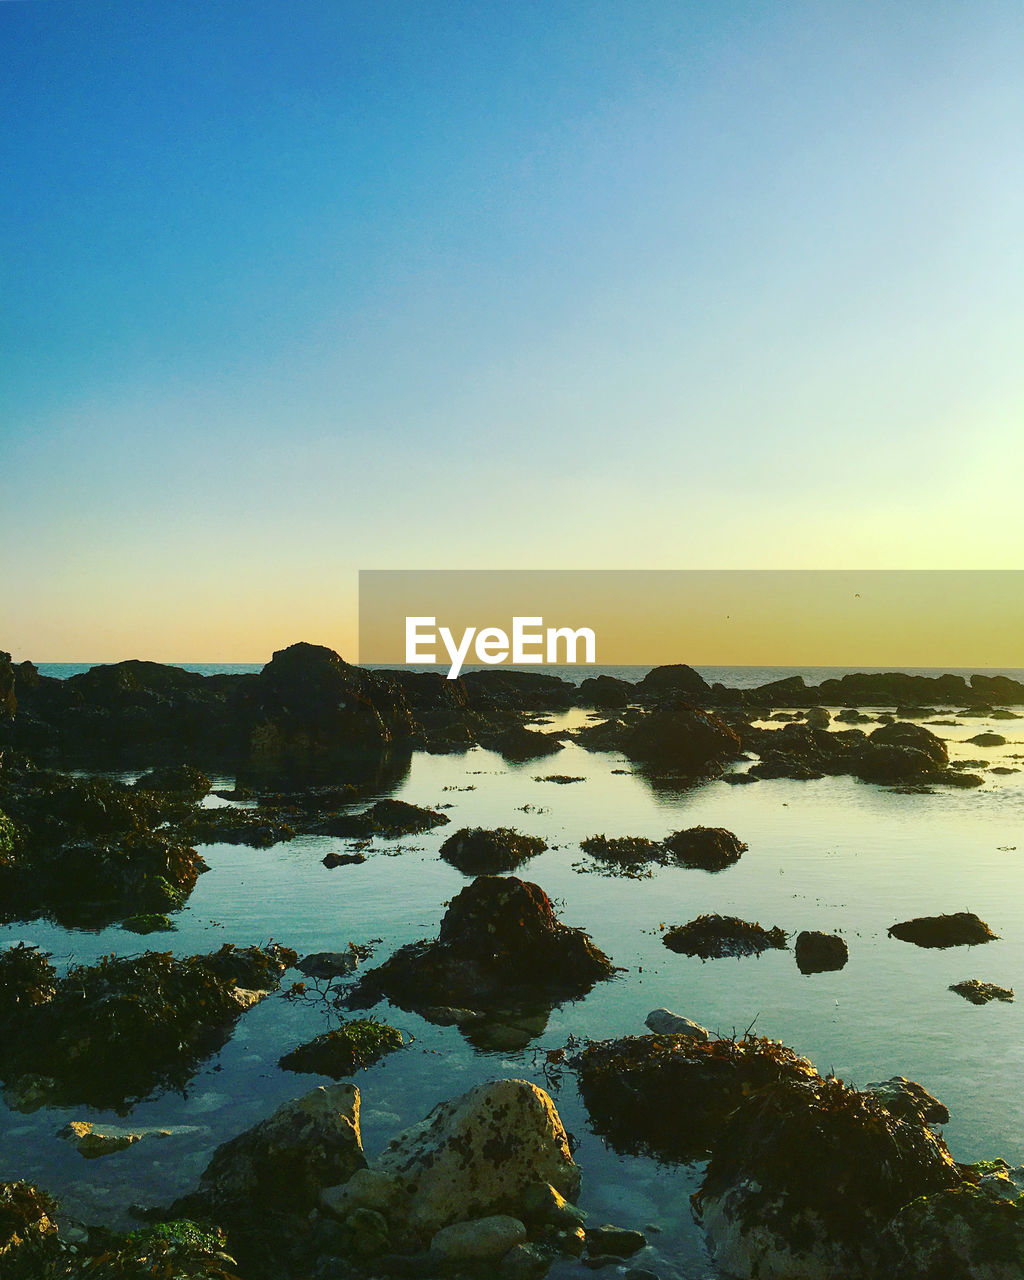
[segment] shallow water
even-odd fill
[[[743,788],[713,781],[685,791],[655,792],[621,757],[568,746],[556,756],[517,766],[479,748],[459,756],[418,755],[394,795],[420,805],[449,805],[450,826],[394,841],[376,840],[367,863],[327,870],[320,858],[350,841],[308,836],[264,851],[220,844],[202,848],[209,865],[172,933],[142,939],[116,928],[88,934],[38,922],[0,928],[0,946],[21,938],[37,943],[62,963],[154,948],[183,954],[275,940],[304,953],[380,938],[373,964],[407,941],[435,934],[446,903],[468,880],[436,857],[439,844],[458,826],[510,826],[545,837],[551,848],[519,871],[549,892],[565,922],[583,926],[626,973],[552,1013],[525,1049],[474,1050],[456,1027],[438,1028],[382,1002],[372,1011],[413,1038],[410,1046],[355,1078],[362,1092],[364,1142],[371,1158],[399,1128],[418,1119],[440,1100],[497,1075],[525,1077],[553,1091],[585,1177],[581,1203],[593,1220],[652,1228],[652,1252],[630,1263],[653,1266],[665,1279],[712,1275],[687,1203],[701,1171],[617,1156],[591,1133],[570,1072],[556,1091],[544,1074],[543,1051],[576,1038],[643,1033],[646,1014],[661,1004],[729,1035],[749,1027],[793,1046],[819,1067],[859,1086],[899,1073],[921,1081],[948,1105],[953,1116],[944,1133],[955,1156],[964,1160],[996,1155],[1024,1163],[1024,1101],[1018,1088],[1024,1057],[1021,1005],[996,1002],[976,1008],[948,990],[950,983],[974,977],[1012,987],[1024,967],[1024,773],[993,775],[978,790],[906,794],[843,778],[763,781]],[[126,1205],[166,1201],[192,1186],[216,1145],[324,1079],[279,1071],[278,1057],[332,1023],[328,1008],[272,997],[242,1016],[229,1044],[202,1067],[184,1096],[162,1094],[136,1107],[127,1120],[82,1107],[21,1115],[0,1106],[0,1177],[27,1177],[61,1196],[70,1214],[127,1225]],[[791,951],[703,963],[665,950],[659,930],[707,911],[735,914],[764,924],[841,932],[850,944],[850,963],[839,973],[801,976]],[[750,845],[738,864],[718,873],[664,867],[642,881],[587,873],[578,841],[592,834],[659,836],[699,823],[729,827]],[[913,915],[975,910],[1001,938],[981,948],[926,951],[887,937],[888,925]],[[1024,722],[969,718],[934,730],[947,739],[952,757],[1017,768],[1024,764]],[[71,1118],[133,1125],[190,1126],[189,1130],[89,1162],[55,1134]],[[1006,747],[981,748],[965,741],[987,728],[1006,736]],[[562,786],[534,779],[549,773],[581,775],[584,781]],[[548,718],[558,727],[584,724],[586,712]]]

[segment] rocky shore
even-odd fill
[[[127,661],[57,682],[0,653],[0,918],[96,930],[119,924],[129,937],[171,931],[207,866],[198,849],[213,844],[267,849],[320,835],[356,842],[323,859],[333,877],[351,876],[371,842],[437,833],[439,858],[464,884],[441,909],[437,935],[406,943],[372,965],[368,948],[300,954],[273,941],[185,956],[150,948],[69,965],[26,942],[0,949],[0,1081],[6,1106],[20,1112],[83,1108],[61,1133],[86,1158],[108,1157],[161,1136],[129,1120],[141,1100],[185,1088],[263,999],[328,1001],[338,1024],[281,1055],[276,1070],[294,1074],[295,1095],[216,1148],[192,1189],[171,1203],[138,1205],[135,1231],[72,1220],[44,1189],[17,1179],[0,1183],[0,1274],[7,1280],[150,1277],[310,1280],[459,1276],[527,1280],[613,1267],[631,1280],[656,1279],[666,1262],[644,1221],[593,1222],[579,1205],[586,1178],[551,1092],[577,1088],[590,1126],[614,1151],[704,1168],[690,1211],[718,1274],[762,1280],[893,1275],[918,1280],[1020,1280],[1024,1275],[1024,1172],[998,1160],[958,1163],[940,1133],[949,1111],[919,1083],[897,1077],[855,1090],[778,1041],[748,1033],[722,1037],[699,1024],[700,1009],[634,1011],[648,1033],[546,1046],[543,1069],[552,1091],[502,1073],[442,1102],[372,1159],[362,1149],[361,1090],[348,1078],[413,1047],[402,1031],[368,1011],[384,1001],[483,1048],[499,1022],[506,1053],[534,1043],[554,1010],[616,980],[622,969],[528,872],[549,844],[510,825],[459,826],[442,810],[384,796],[404,778],[415,750],[446,755],[480,745],[517,764],[574,747],[619,754],[654,791],[720,778],[735,785],[845,777],[871,788],[964,790],[984,780],[955,760],[934,728],[945,714],[1015,717],[1024,686],[1002,677],[849,676],[811,688],[798,678],[743,691],[708,684],[688,666],[657,668],[634,685],[602,676],[574,684],[500,669],[460,677],[360,670],[318,645],[286,648],[255,676],[200,676],[157,664]],[[764,923],[708,912],[658,926],[672,963],[753,963],[762,952],[784,951],[806,976],[842,970],[857,942],[804,926],[795,918]],[[715,883],[748,854],[748,844],[726,827],[693,825],[652,837],[595,834],[579,842],[583,869],[638,878],[669,867]],[[895,941],[938,950],[996,941],[997,932],[970,910],[879,923]],[[1013,1001],[1011,989],[966,978],[951,988],[972,1004]],[[591,713],[578,728],[547,731],[542,717],[576,707]],[[90,1108],[126,1117],[124,1127],[84,1119]],[[211,808],[212,774],[235,778]],[[336,1082],[310,1090],[304,1073]],[[586,781],[557,773],[536,781]]]

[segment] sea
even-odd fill
[[[306,836],[262,850],[222,844],[202,847],[210,868],[175,919],[176,931],[145,940],[117,928],[73,931],[39,919],[0,927],[0,946],[24,939],[45,949],[59,967],[152,948],[184,955],[273,940],[307,953],[370,943],[377,964],[406,942],[436,935],[446,904],[469,881],[437,856],[442,841],[458,827],[513,827],[546,840],[548,848],[518,872],[545,888],[564,922],[584,928],[623,971],[584,997],[527,1020],[512,1018],[476,1046],[456,1027],[440,1027],[382,1002],[372,1013],[402,1030],[408,1046],[357,1076],[368,1159],[438,1103],[486,1079],[525,1078],[548,1090],[574,1139],[589,1221],[641,1228],[651,1243],[631,1264],[655,1271],[662,1280],[709,1280],[715,1273],[689,1205],[704,1168],[618,1153],[594,1131],[570,1071],[552,1078],[545,1054],[570,1043],[644,1033],[648,1012],[664,1006],[727,1036],[751,1029],[792,1046],[819,1067],[858,1087],[899,1075],[920,1081],[950,1108],[944,1135],[956,1159],[1001,1158],[1024,1164],[1024,1001],[973,1006],[949,989],[971,977],[1013,988],[1024,974],[1024,720],[968,716],[940,707],[930,726],[984,783],[978,789],[907,793],[841,777],[732,786],[717,779],[686,788],[655,789],[618,754],[588,752],[573,744],[541,760],[514,765],[479,747],[457,755],[416,754],[388,795],[444,811],[451,823],[424,835],[374,841],[365,864],[326,869],[321,859],[350,845],[341,838]],[[278,1058],[336,1023],[339,1015],[323,1002],[290,1002],[276,994],[243,1015],[225,1048],[204,1063],[183,1093],[157,1093],[124,1117],[83,1107],[17,1113],[0,1104],[0,1178],[27,1178],[56,1194],[74,1218],[129,1228],[128,1204],[165,1204],[194,1185],[216,1146],[267,1116],[277,1105],[327,1080],[280,1070]],[[785,928],[791,940],[803,929],[840,933],[849,944],[850,962],[839,972],[803,976],[790,950],[706,962],[672,953],[662,943],[664,929],[712,911]],[[642,880],[603,875],[579,846],[590,835],[661,837],[698,824],[727,827],[749,845],[739,862],[719,873],[665,866]],[[981,947],[926,951],[888,936],[889,925],[911,917],[967,910],[987,920],[999,939]],[[85,1160],[58,1133],[68,1120],[104,1125],[171,1129],[172,1137],[146,1141],[99,1160]],[[698,667],[706,679],[745,688],[796,673],[812,684],[845,668]],[[543,717],[547,730],[584,726],[594,713],[576,709]],[[258,664],[181,664],[202,672],[256,671]],[[72,675],[89,664],[45,664],[45,674]],[[1003,744],[983,747],[969,740],[987,730],[1001,735]],[[647,668],[602,668],[634,680]],[[594,673],[594,668],[565,668],[566,679]],[[563,786],[547,780],[552,773],[578,779]],[[1024,675],[1020,670],[980,669],[986,674]]]

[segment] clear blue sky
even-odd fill
[[[353,649],[356,570],[373,567],[1019,567],[1024,553],[1022,343],[1024,300],[1024,11],[1018,3],[419,3],[223,0],[17,0],[0,5],[4,164],[0,427],[1,647],[44,661],[128,657],[255,660],[299,637]]]

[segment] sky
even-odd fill
[[[257,661],[301,638],[354,654],[359,569],[1015,569],[1024,563],[1022,336],[1024,304],[1024,9],[1008,0],[794,3],[452,2],[364,0],[14,0],[1,4],[0,183],[0,647],[37,661]]]

